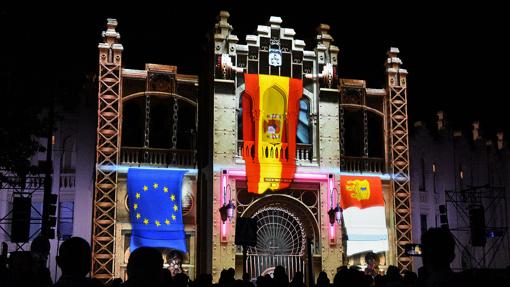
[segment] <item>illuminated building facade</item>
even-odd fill
[[[93,276],[106,280],[124,276],[129,253],[129,209],[126,188],[126,172],[129,167],[178,168],[187,170],[182,188],[185,229],[189,251],[183,257],[183,268],[192,278],[199,273],[212,273],[214,282],[218,280],[221,269],[234,267],[240,277],[242,270],[242,250],[235,245],[235,224],[239,217],[257,218],[257,246],[247,249],[247,270],[254,276],[271,272],[275,265],[283,265],[291,277],[297,271],[313,270],[315,274],[324,269],[332,279],[338,266],[348,264],[364,265],[364,251],[347,257],[349,244],[345,235],[349,233],[347,208],[343,211],[344,220],[335,218],[344,190],[354,191],[349,195],[358,200],[370,199],[370,191],[380,193],[386,246],[378,252],[382,267],[392,264],[404,269],[411,268],[412,259],[404,254],[404,244],[412,242],[408,145],[406,70],[402,69],[397,48],[389,49],[386,67],[386,86],[381,88],[368,88],[364,80],[338,79],[339,49],[334,44],[327,25],[321,24],[313,50],[306,50],[304,41],[294,38],[295,31],[281,26],[282,18],[272,16],[267,25],[258,26],[256,35],[247,35],[245,44],[241,44],[228,21],[229,12],[220,12],[211,44],[211,76],[201,83],[201,99],[198,95],[198,77],[179,74],[175,66],[147,64],[144,70],[127,69],[122,66],[123,47],[116,29],[117,21],[110,18],[99,49],[98,122],[96,156],[96,171],[92,235],[93,259]],[[249,74],[258,78],[261,98],[259,108],[254,105],[255,95],[249,93]],[[295,102],[291,102],[292,87],[287,91],[282,82],[300,84]],[[358,177],[361,188],[354,188],[355,181],[343,180],[350,177]],[[257,182],[249,178],[258,167]],[[290,170],[286,176],[274,175],[271,170],[277,170],[282,174]],[[247,131],[258,131],[251,141]],[[253,190],[250,186],[263,187],[262,192]],[[248,160],[256,165],[246,167]],[[282,108],[275,103],[281,98]],[[251,95],[251,102],[242,100]]]
[[[458,240],[454,268],[501,267],[508,263],[508,211],[506,203],[508,180],[508,149],[504,146],[502,133],[493,144],[480,137],[477,124],[473,125],[472,140],[448,129],[442,113],[438,115],[438,130],[430,131],[417,124],[414,135],[408,143],[406,70],[402,69],[397,49],[391,48],[388,54],[384,87],[369,88],[364,80],[338,78],[340,51],[334,44],[327,25],[320,25],[316,43],[305,43],[295,38],[294,30],[283,27],[281,18],[271,17],[267,25],[257,26],[256,33],[240,41],[228,22],[229,14],[222,11],[207,49],[209,53],[199,87],[198,77],[180,74],[175,66],[148,64],[141,70],[124,68],[123,49],[115,20],[109,20],[99,47],[99,84],[97,122],[97,146],[93,145],[95,128],[85,118],[89,114],[81,104],[79,117],[64,115],[64,120],[56,125],[53,155],[53,194],[59,194],[58,239],[52,240],[51,258],[55,257],[59,242],[70,236],[81,236],[91,241],[93,248],[93,275],[104,280],[125,276],[131,229],[126,184],[127,170],[131,167],[170,168],[187,170],[182,191],[186,238],[189,251],[179,258],[170,250],[163,250],[168,268],[179,264],[192,278],[203,272],[212,273],[216,282],[222,269],[235,267],[239,278],[242,268],[242,249],[235,245],[235,227],[240,217],[258,218],[259,246],[248,249],[247,270],[254,276],[271,272],[275,264],[283,264],[291,276],[294,272],[312,267],[315,274],[324,269],[331,278],[339,265],[365,265],[363,251],[348,257],[348,239],[345,221],[348,211],[336,212],[342,189],[350,176],[377,178],[381,183],[388,250],[377,252],[383,267],[393,264],[403,268],[418,267],[420,262],[404,255],[403,245],[410,242],[418,242],[422,231],[429,227],[441,226],[445,217]],[[255,138],[247,141],[245,116],[249,113],[255,118],[257,111],[242,104],[248,89],[246,74],[266,78],[302,81],[302,90],[295,113],[295,139],[283,136],[287,127],[285,111],[272,110],[273,117],[264,128],[276,144],[257,143]],[[2,180],[0,199],[0,239],[8,243],[9,251],[23,249],[11,241],[13,199],[21,194],[32,199],[31,237],[35,236],[40,225],[43,175],[38,175],[17,185]],[[252,171],[246,160],[255,155],[255,146],[259,154],[268,147],[267,163],[283,156],[287,165],[295,165],[292,177],[263,176],[252,183],[268,188],[249,193],[249,175]],[[485,208],[487,238],[484,246],[473,246],[470,237],[470,212],[473,206]],[[39,152],[30,160],[44,164],[45,155]],[[288,91],[275,89],[273,96],[280,93],[286,101]],[[50,260],[50,270],[58,272],[54,260]],[[352,194],[363,201],[366,193]],[[413,160],[409,168],[409,147]],[[251,167],[258,168],[253,158]],[[337,221],[337,214],[345,216]]]

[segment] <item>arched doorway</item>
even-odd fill
[[[318,241],[314,240],[319,238],[319,231],[317,221],[313,213],[306,204],[299,199],[294,197],[289,194],[277,193],[272,193],[259,198],[253,201],[244,211],[241,216],[255,218],[257,219],[257,246],[248,248],[247,257],[247,267],[250,274],[253,277],[266,274],[271,274],[275,266],[282,265],[291,280],[295,273],[299,271],[306,273],[307,255],[306,244],[307,238],[311,238],[313,243]]]
[[[252,217],[257,219],[257,246],[248,248],[248,267],[252,275],[265,274],[279,265],[284,266],[289,276],[292,278],[295,272],[304,270],[304,256],[306,248],[306,237],[303,225],[297,216],[287,209],[280,207],[270,206],[259,210]]]

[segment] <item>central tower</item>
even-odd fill
[[[328,211],[332,204],[331,198],[338,199],[338,188],[333,187],[339,182],[340,151],[339,104],[340,93],[336,71],[338,48],[330,43],[334,40],[328,33],[329,26],[323,24],[319,29],[318,42],[314,51],[306,51],[304,41],[294,38],[295,30],[281,27],[281,17],[271,17],[267,25],[258,25],[256,35],[246,35],[246,44],[238,44],[239,38],[232,33],[232,27],[228,22],[229,12],[221,12],[215,28],[214,45],[213,149],[212,270],[214,281],[218,280],[221,270],[235,267],[238,275],[242,275],[242,261],[241,250],[235,246],[235,222],[238,217],[258,218],[258,245],[248,250],[248,271],[254,276],[271,272],[276,265],[284,265],[291,278],[296,271],[306,271],[308,262],[306,246],[307,239],[311,240],[312,267],[317,272],[324,269],[332,276],[342,260],[342,249],[341,230],[338,224],[330,225]],[[230,201],[235,204],[236,210],[231,222],[223,221],[218,210]]]

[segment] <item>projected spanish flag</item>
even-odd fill
[[[388,237],[386,225],[385,210],[385,205],[383,196],[381,179],[379,177],[359,176],[340,176],[341,194],[341,206],[343,210],[344,223],[347,233],[347,255],[368,251],[379,252],[388,250]]]
[[[299,109],[299,101],[302,95],[302,79],[297,79],[277,76],[254,74],[245,74],[245,92],[242,97],[243,121],[243,149],[242,154],[246,164],[247,184],[249,192],[261,194],[268,190],[278,190],[287,188],[293,180],[296,167],[296,132]]]

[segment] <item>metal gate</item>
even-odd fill
[[[260,209],[252,217],[257,219],[257,246],[248,248],[248,269],[253,277],[272,273],[273,268],[279,265],[283,266],[291,280],[297,271],[305,271],[304,257],[306,244],[304,228],[299,218],[288,210],[281,207],[271,206]]]
[[[256,276],[268,274],[272,275],[274,268],[279,265],[284,266],[288,275],[290,281],[294,276],[297,271],[301,271],[304,275],[305,271],[305,263],[301,255],[278,255],[256,254],[247,254],[248,266],[251,276]]]

